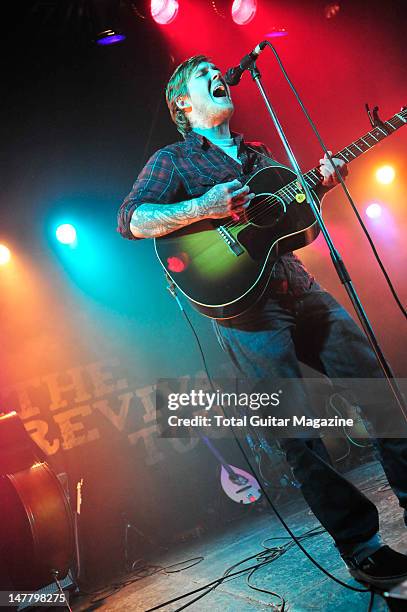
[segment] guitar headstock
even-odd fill
[[[406,120],[407,122],[407,106],[403,106],[401,109],[399,114],[403,117],[402,118]]]

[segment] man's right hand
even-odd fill
[[[245,208],[256,195],[249,192],[249,186],[243,186],[237,179],[226,183],[219,184],[211,188],[208,192],[201,196],[190,200],[172,204],[141,203],[133,212],[130,223],[130,231],[135,238],[158,238],[205,218],[219,218],[232,217],[234,221],[245,220]]]
[[[240,217],[244,215],[245,208],[255,196],[255,193],[250,193],[250,189],[248,185],[243,186],[239,180],[234,180],[216,185],[207,192],[197,199],[198,205],[203,218],[223,218],[229,216],[238,221]]]

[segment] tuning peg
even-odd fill
[[[381,120],[378,115],[379,107],[377,106],[376,105],[373,109],[373,115],[374,123],[376,124],[381,123]]]
[[[374,126],[374,122],[371,113],[368,103],[365,103],[366,112],[367,112],[369,120],[372,126],[373,128]]]

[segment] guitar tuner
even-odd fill
[[[365,106],[370,122],[373,128],[378,127],[380,127],[386,134],[390,133],[385,124],[380,118],[378,114],[379,109],[378,105],[373,108],[373,117],[368,104],[366,102]]]
[[[374,127],[375,127],[374,121],[369,107],[368,103],[365,103],[365,108],[370,122],[373,128]]]

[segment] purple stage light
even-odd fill
[[[272,28],[272,30],[266,34],[265,35],[266,38],[272,38],[283,37],[288,36],[288,31],[284,28],[279,28],[275,27],[277,28]]]
[[[101,32],[97,35],[96,42],[99,45],[103,46],[112,45],[121,42],[126,39],[125,35],[119,32],[111,30],[106,30]]]
[[[382,214],[382,210],[381,206],[377,203],[371,203],[366,209],[366,214],[369,218],[374,219],[378,219]]]

